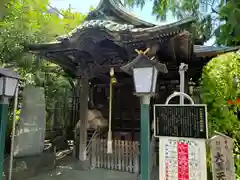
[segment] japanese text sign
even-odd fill
[[[178,137],[162,137],[158,139],[160,140],[159,150],[159,172],[160,176],[159,180],[207,180],[206,163],[206,146],[205,139],[184,138]]]
[[[233,140],[230,138],[224,136],[218,135],[210,139],[211,156],[212,168],[213,176],[213,180],[235,180],[234,164],[233,153]]]

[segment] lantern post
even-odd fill
[[[18,80],[20,79],[18,74],[14,72],[4,68],[0,68],[0,180],[2,180],[3,176],[4,158],[5,146],[6,132],[8,121],[8,117],[9,99],[10,99],[15,96],[16,88],[18,85]]]
[[[158,72],[164,73],[168,72],[166,65],[158,62],[154,57],[150,59],[146,54],[148,53],[149,49],[143,51],[135,50],[139,54],[134,60],[123,66],[121,68],[123,71],[133,76],[134,83],[135,89],[135,95],[140,97],[141,108],[140,139],[140,171],[141,173],[140,180],[150,180],[150,142],[150,121],[149,110],[151,97],[155,95],[156,86],[157,82]]]

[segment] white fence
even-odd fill
[[[113,140],[113,153],[111,154],[107,154],[107,139],[94,138],[92,141],[88,152],[89,152],[88,156],[92,166],[98,168],[104,168],[114,170],[124,171],[126,172],[139,173],[139,143],[136,141],[131,141]]]

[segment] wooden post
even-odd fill
[[[96,138],[95,137],[92,141],[91,148],[90,147],[91,153],[91,165],[94,169],[97,165],[97,161],[96,156],[97,150],[96,146],[97,146]]]
[[[89,88],[88,79],[86,76],[82,76],[80,80],[81,80],[80,97],[80,134],[79,155],[79,160],[84,161],[86,160],[86,151],[87,133],[87,121],[88,103],[88,92]]]
[[[185,79],[186,79],[185,76],[186,72],[188,68],[188,65],[183,63],[181,63],[179,67],[180,81],[180,92],[184,92],[183,93],[187,92],[185,88],[186,88]],[[184,104],[184,96],[180,96],[180,104]]]
[[[133,158],[134,163],[133,161],[134,167],[134,173],[138,174],[139,172],[139,164],[140,166],[139,161],[139,145],[138,144],[134,144],[136,145],[132,147],[134,147],[134,152],[136,153],[133,153],[133,156],[134,160]]]

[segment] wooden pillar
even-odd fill
[[[89,85],[89,103],[88,104],[90,109],[94,107],[95,103],[94,102],[94,86],[92,83],[90,87]]]
[[[190,79],[189,74],[187,71],[185,74],[185,93],[189,94],[189,85]]]
[[[89,86],[88,79],[86,76],[82,76],[80,80],[81,87],[80,90],[80,134],[79,139],[80,137],[79,152],[79,160],[84,161],[86,160],[86,152],[87,134],[87,122],[88,104]]]

